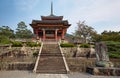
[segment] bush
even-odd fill
[[[114,58],[120,58],[120,55],[113,53],[109,53],[109,57]]]
[[[62,47],[74,47],[74,44],[68,43],[64,43],[59,45]]]
[[[11,43],[10,39],[5,36],[0,36],[0,44],[11,44]]]
[[[111,58],[120,58],[120,42],[110,41],[109,41],[104,42],[107,44],[109,56]]]
[[[37,47],[42,45],[40,43],[38,44],[34,42],[27,42],[27,44],[26,42],[27,46],[32,47]]]
[[[40,52],[34,52],[33,55],[35,57],[37,57],[39,53]]]
[[[80,47],[83,48],[90,48],[90,45],[88,44],[81,44]]]
[[[22,47],[22,42],[17,41],[13,41],[15,42],[12,42],[12,47]]]

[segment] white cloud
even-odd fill
[[[86,20],[86,21],[88,25],[92,25],[96,27],[97,25],[100,26],[98,30],[97,28],[98,33],[100,30],[113,30],[114,28],[114,32],[116,29],[116,31],[120,30],[119,27],[117,29],[117,27],[115,28],[114,26],[118,26],[118,24],[120,25],[120,23],[117,21],[120,20],[120,0],[78,0],[74,1],[68,0],[70,1],[66,0],[64,1],[69,1],[67,2],[69,3],[72,3],[72,5],[68,7],[65,7],[65,5],[66,4],[68,3],[64,3],[65,10],[66,9],[64,13],[64,14],[67,14],[63,16],[67,16],[65,17],[68,18],[73,25],[74,26],[76,25],[76,22],[80,21],[78,20],[82,21]],[[74,30],[75,28],[75,27],[71,27],[69,31],[69,33],[71,29]],[[108,26],[106,26],[106,23],[108,23]],[[97,24],[101,24],[101,26],[99,25]],[[99,29],[102,28],[104,29]]]

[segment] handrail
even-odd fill
[[[43,43],[41,43],[41,46],[39,52],[35,65],[33,72],[37,72],[36,71],[38,64],[40,57],[43,45]]]
[[[60,45],[59,41],[58,43],[60,50],[60,51],[62,55],[65,66],[65,67],[67,71],[67,73],[70,73],[70,71],[67,63],[63,52],[60,46]]]

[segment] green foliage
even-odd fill
[[[13,38],[14,36],[14,32],[10,27],[6,26],[2,26],[1,28],[0,26],[0,36],[5,36],[9,38]]]
[[[69,43],[64,43],[59,45],[62,47],[74,47],[76,45]]]
[[[106,41],[104,42],[108,45],[120,45],[120,42],[110,41]]]
[[[33,57],[37,57],[39,53],[40,52],[34,52],[33,55]]]
[[[9,38],[5,36],[0,36],[0,44],[11,44],[11,42]]]
[[[75,37],[78,37],[84,39],[84,41],[82,42],[87,43],[90,39],[91,41],[93,37],[96,33],[96,31],[95,31],[93,27],[92,29],[92,27],[85,24],[85,21],[81,22],[79,21],[77,24],[78,27],[77,28],[74,34]]]
[[[27,29],[27,27],[25,23],[26,22],[20,21],[22,22],[18,23],[18,26],[16,30],[17,30],[16,33],[16,37],[19,38],[31,38],[33,35],[31,31]]]
[[[11,41],[13,42],[9,41],[6,41],[7,44],[9,42],[9,44],[12,43],[12,47],[22,47],[22,45],[23,47],[22,42],[16,41]],[[26,42],[25,44],[30,47],[37,47],[42,45],[39,43],[38,44],[34,42]],[[8,40],[9,40],[9,39],[8,38]],[[5,42],[4,41],[4,43],[5,43]]]
[[[110,31],[104,31],[101,35],[101,40],[104,41],[120,41],[120,32]]]
[[[22,47],[22,42],[17,41],[13,41],[15,42],[12,42],[12,47]]]
[[[88,44],[81,44],[80,47],[83,48],[90,48],[90,45]]]
[[[120,42],[111,41],[107,41],[105,42],[107,45],[108,49],[108,53],[111,58],[120,58]]]
[[[3,26],[1,27],[0,28],[0,44],[10,44],[11,42],[9,38],[13,38],[14,36],[14,31],[10,28],[7,26]]]
[[[95,34],[93,37],[93,41],[97,42],[104,41],[113,41],[120,42],[120,30],[119,32],[111,31],[104,31],[100,34]]]
[[[32,47],[37,47],[42,45],[39,43],[38,44],[34,42],[27,42],[27,44],[26,42],[27,46]]]
[[[120,58],[120,52],[116,53],[118,52],[110,52],[109,55],[109,57],[114,58]]]
[[[94,34],[92,38],[94,39],[91,41],[96,42],[100,42],[102,39],[101,35],[96,33],[97,34]]]
[[[17,24],[18,26],[17,30],[22,30],[27,29],[27,24],[26,26],[25,22],[21,21],[21,22]]]

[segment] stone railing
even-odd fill
[[[59,41],[58,43],[60,50],[60,51],[62,55],[65,66],[65,67],[67,71],[68,74],[70,72],[70,70],[67,63],[63,52],[60,46],[60,45]]]
[[[33,72],[37,72],[36,71],[38,64],[40,58],[41,50],[42,52],[43,43],[41,43],[41,45],[39,53],[36,61],[35,66],[33,70]]]

